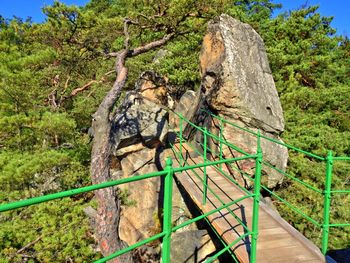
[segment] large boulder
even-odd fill
[[[120,222],[120,237],[129,244],[133,244],[143,239],[150,237],[159,231],[160,225],[159,219],[161,211],[159,206],[161,198],[159,194],[161,186],[161,180],[159,177],[155,177],[145,180],[137,181],[130,184],[121,185],[121,195],[123,198],[123,207]],[[156,153],[155,149],[146,149],[129,154],[121,161],[123,176],[125,178],[138,175],[145,174],[157,171],[155,160]]]
[[[269,65],[263,40],[252,27],[224,14],[212,21],[208,26],[208,31],[204,38],[200,58],[200,65],[202,80],[202,90],[204,91],[208,108],[230,122],[256,132],[260,130],[263,135],[279,140],[279,135],[284,129],[284,121],[282,109]],[[248,152],[253,154],[256,150],[256,137],[250,134],[229,125],[224,125],[224,138]],[[288,153],[286,148],[266,140],[262,140],[264,159],[280,170],[285,170],[287,163]],[[265,166],[264,171],[268,176],[268,187],[274,187],[282,181],[283,175]],[[254,169],[254,162],[248,161],[242,164],[245,171]],[[224,153],[226,157],[231,156],[232,152],[225,148]]]
[[[171,252],[171,262],[175,263],[196,262],[202,262],[210,255],[214,253],[216,249],[211,239],[206,230],[192,230],[194,231],[179,232],[181,233],[176,232],[172,237]]]
[[[167,109],[175,106],[175,102],[183,114],[190,118],[187,112],[195,97],[195,93],[190,90],[181,103],[177,102],[178,93],[175,87],[167,85],[166,79],[151,71],[141,73],[140,79],[135,83],[135,91],[127,93],[113,119],[112,127],[114,147],[113,155],[111,159],[111,173],[112,179],[126,178],[157,171],[163,168],[166,157],[174,155],[170,149],[165,149],[166,140],[168,132],[169,113]],[[162,225],[163,197],[162,177],[156,177],[121,185],[118,188],[122,208],[119,229],[120,238],[128,244],[133,244],[160,232]],[[189,248],[185,254],[189,257],[195,257],[199,254],[203,259],[209,253],[213,252],[213,244],[208,240],[209,236],[202,232],[194,232],[198,229],[195,223],[177,231],[174,236],[177,240],[189,231],[194,245]],[[174,181],[173,188],[173,206],[172,221],[175,226],[193,217],[188,207],[181,192]],[[156,241],[139,248],[133,255],[136,262],[159,262],[160,243]],[[187,97],[186,106],[182,105]],[[197,111],[193,108],[192,115]]]
[[[184,118],[188,120],[193,121],[196,116],[198,115],[198,112],[201,100],[201,94],[200,89],[196,92],[192,90],[187,90],[181,97],[174,111],[175,113],[170,112],[169,120],[170,126],[171,128],[175,130],[179,130],[180,126],[180,117],[178,116],[183,116]],[[183,129],[185,129],[188,124],[187,122],[183,122],[182,130]]]
[[[167,83],[166,79],[155,72],[153,71],[144,71],[140,76],[135,85],[135,90],[139,92],[145,98],[157,104],[168,106],[168,98]]]
[[[144,98],[140,93],[134,92],[128,92],[114,119],[112,129],[114,133],[114,138],[115,152],[119,149],[140,143],[148,147],[155,147],[164,142],[168,129],[168,113],[162,106]]]

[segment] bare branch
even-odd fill
[[[129,24],[131,24],[131,20],[127,18],[125,18],[124,21],[124,37],[125,35],[124,44],[124,48],[125,50],[129,50],[130,44],[130,37],[128,29]]]
[[[69,97],[71,97],[75,96],[79,93],[84,91],[89,88],[92,84],[99,83],[101,83],[105,81],[106,80],[105,77],[115,72],[115,70],[111,70],[103,75],[100,80],[92,80],[85,84],[81,87],[75,89],[71,92]]]
[[[138,55],[161,46],[165,44],[171,39],[175,36],[176,33],[174,32],[171,33],[166,35],[161,39],[151,42],[143,46],[138,47],[130,51],[129,57],[137,56]]]
[[[41,240],[43,236],[42,234],[41,236],[40,236],[33,241],[29,243],[17,251],[17,254],[23,253],[22,252],[30,247]]]
[[[78,93],[83,91],[90,87],[92,84],[100,82],[96,80],[92,80],[90,81],[81,87],[74,89],[71,93],[69,97],[72,97],[78,94]]]
[[[111,52],[106,54],[106,58],[115,57],[119,56],[120,55],[120,51],[118,52]]]
[[[56,96],[57,94],[57,90],[55,87],[50,93],[48,96],[47,100],[49,104],[53,109],[57,109],[59,105],[57,102]]]

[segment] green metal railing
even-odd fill
[[[175,155],[179,161],[180,167],[173,167],[172,158],[167,158],[165,170],[102,183],[52,194],[0,205],[0,212],[8,211],[79,194],[155,177],[164,177],[164,207],[162,232],[159,233],[101,259],[95,262],[106,262],[154,240],[162,239],[162,262],[169,263],[170,259],[171,237],[172,233],[188,225],[203,219],[209,221],[208,217],[213,214],[225,209],[244,227],[245,233],[229,244],[221,240],[225,247],[205,261],[212,262],[227,251],[233,254],[230,248],[244,239],[251,237],[250,244],[250,262],[255,263],[259,231],[258,227],[260,194],[261,189],[265,190],[288,207],[322,230],[322,253],[326,254],[328,246],[329,232],[330,227],[341,227],[350,226],[348,222],[335,224],[330,222],[330,209],[332,196],[338,194],[350,194],[350,190],[332,190],[332,184],[333,162],[338,161],[350,161],[350,157],[333,157],[332,152],[328,153],[327,157],[322,157],[260,134],[241,127],[209,112],[207,112],[213,119],[219,121],[219,135],[213,134],[208,129],[199,126],[179,114],[175,113],[179,118],[179,132],[175,131],[179,138],[179,151],[173,147]],[[202,183],[203,191],[202,204],[206,205],[208,198],[208,192],[221,202],[221,206],[208,212],[187,221],[173,228],[171,219],[172,211],[172,199],[173,179],[174,175],[179,174],[185,171],[192,172]],[[263,159],[263,153],[261,147],[261,139],[269,141],[283,146],[316,159],[317,161],[326,163],[325,180],[325,189],[320,189],[293,176],[273,166]],[[290,179],[323,197],[323,221],[319,222],[312,218],[267,187],[261,184],[261,175],[264,165],[275,170]],[[207,166],[213,167],[245,193],[242,197],[226,204],[208,185],[209,178],[207,172]],[[255,153],[251,154],[224,139],[224,127],[228,125],[255,136],[257,141],[257,149]],[[229,208],[248,198],[253,199],[252,225],[251,229]],[[193,146],[184,135],[184,126],[188,126],[203,134],[203,139],[200,143],[201,149]],[[223,164],[243,175],[247,180],[252,180],[254,188],[250,191],[243,187],[224,169]],[[203,163],[190,165],[183,155],[184,142],[194,151],[201,155]],[[249,159],[255,161],[255,172],[253,176],[235,166],[235,163]],[[225,158],[224,151],[226,146],[236,153],[239,157]],[[207,146],[210,140],[215,141],[218,146],[218,153]],[[202,177],[195,171],[201,170]],[[216,158],[212,161],[208,156]]]
[[[246,157],[233,158],[209,162],[206,163],[174,168],[172,165],[172,158],[167,158],[166,163],[166,167],[164,171],[156,172],[143,175],[135,176],[128,178],[111,181],[80,188],[28,199],[0,205],[0,212],[4,212],[29,206],[57,199],[68,197],[79,194],[128,183],[155,177],[165,177],[164,182],[164,204],[163,227],[162,232],[155,235],[114,253],[108,256],[96,261],[96,263],[102,263],[129,252],[132,250],[152,241],[162,238],[163,247],[162,250],[162,262],[170,262],[171,233],[190,224],[203,219],[221,210],[226,209],[235,204],[247,198],[250,198],[254,196],[253,194],[248,195],[223,205],[207,213],[187,221],[175,227],[172,227],[171,215],[172,213],[172,186],[174,174],[203,167],[242,160],[249,158],[245,156]],[[205,262],[211,262],[223,253],[217,253]],[[247,235],[243,235],[235,242],[238,242]],[[230,247],[231,244],[224,248],[226,252]]]
[[[219,137],[209,132],[207,128],[200,127],[184,117],[180,114],[173,112],[180,119],[179,124],[179,132],[173,131],[179,136],[179,151],[174,150],[175,154],[179,157],[180,163],[186,164],[186,160],[183,156],[183,148],[184,150],[183,142],[187,140],[183,138],[184,122],[193,128],[202,133],[203,137],[203,144],[201,144],[203,153],[201,153],[192,145],[187,141],[187,145],[189,145],[193,151],[197,152],[203,159],[205,165],[208,161],[207,155],[210,150],[208,147],[208,137],[213,140],[216,140],[220,145],[220,160],[224,160],[222,152],[222,145],[232,148],[243,155],[242,157],[238,157],[234,162],[250,159],[255,159],[254,193],[253,194],[243,187],[228,175],[224,176],[241,189],[248,196],[253,198],[252,229],[248,229],[247,225],[239,218],[235,215],[233,211],[228,208],[229,213],[242,225],[246,232],[245,236],[251,235],[250,262],[256,262],[258,235],[258,227],[259,213],[261,170],[263,157],[260,142],[260,133],[257,134],[257,150],[255,155],[249,154],[242,149],[222,139],[222,133],[220,133]],[[203,191],[202,204],[205,205],[207,201],[207,194],[208,190],[223,204],[224,204],[223,200],[208,187],[208,174],[207,174],[206,165],[203,169]],[[225,174],[221,168],[223,163],[221,161],[218,165],[222,174]],[[236,240],[232,245],[236,244],[243,237],[241,236]],[[229,249],[230,245],[224,247],[225,251]],[[199,178],[198,174],[194,172],[198,179]],[[217,238],[221,239],[220,234]],[[232,162],[225,162],[228,164]]]
[[[290,150],[292,150],[305,155],[318,161],[326,164],[324,184],[324,188],[320,189],[293,176],[277,168],[266,161],[262,161],[262,164],[278,172],[284,176],[316,193],[322,195],[323,199],[323,218],[322,222],[319,222],[303,212],[298,208],[262,184],[260,189],[263,189],[269,193],[275,198],[280,201],[294,211],[313,224],[322,231],[321,250],[324,255],[327,253],[329,241],[329,231],[331,227],[349,227],[350,223],[347,222],[343,223],[330,223],[330,211],[332,195],[341,194],[350,194],[350,189],[332,190],[333,165],[335,161],[350,161],[350,157],[346,156],[338,157],[333,157],[332,151],[328,151],[327,157],[323,157],[303,150],[275,139],[262,135],[261,134],[242,127],[232,122],[226,120],[208,111],[202,110],[205,112],[215,120],[219,121],[219,137],[223,138],[225,124],[234,128],[238,129],[258,138],[258,140],[263,139],[268,141],[285,147]],[[220,141],[219,149],[219,153],[217,156],[219,160],[223,159],[223,149]],[[244,172],[242,174],[248,179],[253,180],[253,178]],[[231,166],[234,170],[236,168]]]
[[[251,262],[256,262],[256,253],[258,230],[258,208],[260,196],[260,188],[256,188],[253,194],[246,190],[246,195],[238,199],[228,203],[221,201],[222,205],[218,208],[202,215],[187,221],[176,227],[172,227],[171,217],[172,211],[172,184],[174,174],[189,170],[194,171],[199,168],[204,170],[203,187],[203,205],[207,200],[207,192],[209,191],[220,199],[208,185],[208,177],[206,172],[207,166],[222,166],[223,163],[235,162],[247,159],[255,159],[257,166],[261,166],[261,150],[258,146],[257,154],[251,155],[247,155],[235,158],[230,158],[213,161],[208,161],[207,156],[207,136],[213,136],[204,127],[204,160],[202,164],[185,165],[186,161],[181,155],[180,161],[181,167],[174,168],[172,165],[172,159],[168,158],[166,161],[166,166],[164,171],[157,172],[123,179],[111,181],[80,188],[19,201],[0,205],[0,212],[4,212],[29,206],[57,199],[68,197],[79,194],[97,190],[108,187],[118,186],[122,184],[129,183],[154,177],[164,177],[164,201],[163,224],[162,232],[152,236],[128,247],[98,260],[96,262],[101,263],[113,259],[145,244],[162,238],[162,262],[170,262],[171,234],[181,228],[202,219],[206,219],[207,217],[224,209],[228,210],[243,226],[247,231],[233,242],[230,244],[225,244],[223,248],[205,262],[211,262],[227,251],[233,246],[250,235],[252,236],[251,247]],[[247,198],[254,198],[254,212],[253,216],[255,224],[252,227],[250,231],[245,224],[236,216],[230,208],[230,206],[234,205]],[[182,135],[183,131],[182,127],[184,118],[180,118],[180,154],[184,140]],[[257,168],[257,180],[256,185],[259,186],[260,176],[261,169]],[[198,129],[202,130],[199,126]]]

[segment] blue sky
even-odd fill
[[[335,16],[331,25],[337,29],[338,34],[343,34],[350,35],[350,16],[349,12],[350,8],[350,0],[272,0],[276,3],[282,3],[284,7],[278,12],[282,12],[286,10],[295,9],[306,3],[310,5],[320,5],[319,12],[325,16]],[[24,18],[30,16],[36,22],[42,22],[45,18],[41,11],[41,7],[52,4],[54,0],[0,0],[0,14],[6,18],[10,18],[14,15]],[[63,3],[69,4],[82,5],[86,4],[89,0],[62,0]]]

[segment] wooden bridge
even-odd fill
[[[257,263],[279,263],[283,262],[290,263],[296,262],[311,263],[325,262],[325,258],[317,247],[283,219],[271,208],[262,202],[260,202],[259,217],[259,231],[257,251]],[[190,196],[199,209],[204,213],[208,212],[216,208],[240,198],[246,194],[214,167],[209,166],[205,169],[208,177],[208,186],[213,192],[208,191],[206,204],[202,205],[203,191],[203,169],[196,169],[197,177],[193,170],[188,170],[176,175],[177,179]],[[208,219],[216,231],[227,244],[230,244],[238,238],[245,234],[247,230],[241,224],[230,212],[227,208],[208,217]],[[250,230],[252,223],[253,199],[247,198],[230,207],[230,209]],[[249,263],[250,240],[248,236],[231,247],[231,248],[239,262]],[[192,152],[189,146],[183,143],[182,150],[182,155],[185,159],[187,165],[203,163],[203,158]],[[180,160],[174,155],[176,162],[175,166],[180,166]],[[175,145],[174,150],[179,151],[179,145]]]

